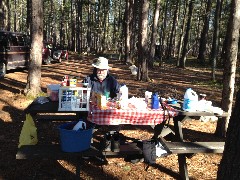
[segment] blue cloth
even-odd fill
[[[88,83],[91,88],[91,92],[93,92],[100,93],[104,95],[106,92],[110,92],[110,97],[113,98],[117,96],[117,92],[118,93],[121,86],[113,76],[108,73],[106,78],[105,78],[101,83],[97,77],[97,70],[98,69],[94,68],[93,72],[94,73],[84,78],[83,82],[86,83]]]

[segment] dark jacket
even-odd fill
[[[93,72],[94,73],[86,77],[83,81],[84,83],[88,83],[89,84],[91,88],[91,92],[102,93],[104,96],[105,92],[110,92],[110,97],[113,98],[117,96],[116,93],[118,93],[120,88],[120,85],[115,78],[108,73],[106,78],[105,78],[101,83],[97,77],[97,70],[98,69],[94,68]]]

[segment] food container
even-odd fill
[[[77,87],[72,87],[67,86],[63,87],[60,87],[59,90],[59,102],[58,111],[87,111],[89,110],[89,106],[90,94],[91,88]]]
[[[70,84],[68,84],[72,87],[76,87],[77,83],[77,79],[73,78],[72,78],[69,80]]]

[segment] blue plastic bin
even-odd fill
[[[69,123],[66,123],[59,126],[60,136],[60,142],[62,151],[67,152],[78,152],[86,150],[90,148],[91,141],[92,137],[93,128],[91,127],[87,128],[89,129],[81,130],[76,130],[78,131],[72,130],[72,129],[77,122],[73,122]]]

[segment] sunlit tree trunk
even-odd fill
[[[226,35],[228,40],[226,41],[227,43],[226,48],[226,52],[225,56],[226,58],[224,66],[223,81],[223,86],[222,95],[221,108],[225,111],[230,115],[232,111],[232,106],[234,93],[234,89],[236,72],[236,68],[238,49],[239,36],[240,22],[240,3],[238,0],[234,0],[232,1],[231,10],[228,26],[227,33]],[[216,134],[220,136],[226,136],[227,129],[230,116],[226,117],[228,118],[222,118],[222,120],[217,122]]]
[[[43,0],[32,0],[32,23],[31,21],[32,31],[31,36],[32,42],[31,46],[30,63],[28,72],[27,83],[26,87],[24,91],[25,95],[36,97],[41,91],[41,75],[42,57],[42,53],[43,43],[42,45],[43,39]]]
[[[2,0],[0,4],[0,28],[4,30],[9,30],[8,26],[9,24],[10,18],[9,16],[8,18],[10,9],[9,6],[9,0]]]
[[[180,61],[182,50],[184,35],[184,34],[186,27],[187,18],[186,13],[187,15],[188,0],[187,0],[184,2],[183,19],[181,31],[179,38],[178,48],[178,52],[176,66],[179,67],[180,65]]]
[[[130,21],[131,17],[129,16],[130,14],[130,1],[132,0],[126,0],[125,15],[125,63],[131,62],[130,61],[130,56],[129,58],[130,48],[130,36],[131,38],[130,31]]]
[[[148,81],[148,56],[149,58],[148,52],[148,48],[147,44],[148,36],[147,31],[148,33],[148,19],[149,1],[147,0],[141,0],[140,17],[140,21],[139,28],[140,26],[139,37],[139,44],[138,61],[139,65],[138,72],[138,80],[147,81]]]

